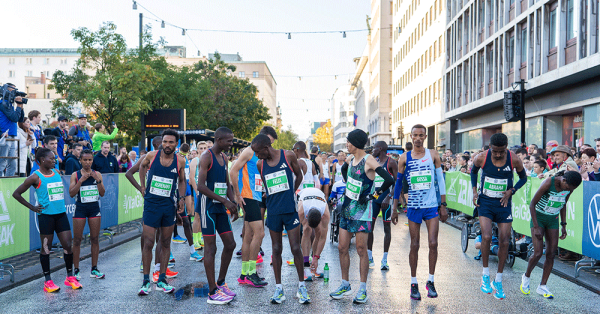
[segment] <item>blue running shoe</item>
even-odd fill
[[[172,240],[173,243],[177,243],[181,244],[187,242],[187,239],[180,237],[182,236],[176,235],[178,236],[173,237]]]
[[[369,258],[369,266],[370,268],[375,266],[375,263],[373,258]]]
[[[330,297],[337,300],[342,299],[344,296],[352,294],[352,292],[351,285],[345,286],[342,284],[337,290],[331,293],[330,292]]]
[[[277,288],[276,289],[274,294],[271,298],[271,303],[276,304],[282,304],[285,299],[286,299],[284,294],[283,289]]]
[[[172,256],[172,252],[170,253],[169,262],[171,263],[175,263],[175,260],[173,254]]]
[[[490,277],[487,275],[482,275],[482,282],[480,288],[481,291],[487,294],[491,294],[493,290],[492,289],[490,282]]]
[[[81,280],[81,277],[80,272],[77,268],[73,273],[75,278],[79,281]]]
[[[498,282],[494,281],[493,284],[493,288],[496,292],[494,293],[494,297],[497,299],[501,300],[505,298],[505,293],[504,295],[503,289],[502,282]]]
[[[150,293],[151,289],[151,283],[148,281],[144,281],[142,286],[138,292],[138,295],[143,296],[143,295],[147,295]]]
[[[297,293],[297,297],[299,298],[299,303],[302,304],[309,304],[311,301],[310,297],[305,286],[300,286]]]
[[[203,261],[203,258],[205,258],[198,253],[199,252],[195,252],[191,254],[189,260],[197,262],[199,262]]]
[[[163,290],[164,293],[171,293],[175,290],[173,286],[169,285],[166,281],[159,281],[157,284],[157,288]]]
[[[353,303],[360,304],[367,303],[365,302],[369,299],[368,298],[366,290],[360,289],[357,294],[353,300]]]

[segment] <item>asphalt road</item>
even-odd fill
[[[306,305],[299,304],[296,297],[297,285],[295,268],[283,264],[283,284],[287,299],[282,305],[270,304],[269,299],[273,293],[275,283],[269,260],[271,251],[270,238],[267,230],[263,245],[265,252],[265,262],[256,268],[269,284],[266,288],[252,288],[238,285],[236,279],[241,271],[241,259],[234,256],[227,278],[229,285],[238,294],[234,301],[224,306],[208,305],[205,298],[198,298],[189,293],[191,286],[207,282],[202,263],[188,261],[189,251],[187,245],[172,243],[172,250],[176,260],[175,270],[180,272],[178,277],[168,281],[177,289],[184,288],[185,293],[181,301],[175,300],[174,296],[155,290],[149,296],[139,297],[137,292],[142,282],[142,275],[139,271],[140,253],[139,240],[135,240],[100,254],[99,269],[106,274],[106,279],[99,280],[86,277],[91,263],[89,258],[81,262],[83,289],[74,291],[62,284],[66,274],[64,269],[52,274],[53,280],[62,288],[58,293],[50,294],[43,292],[43,278],[36,280],[0,294],[0,313],[190,313],[197,312],[208,313],[289,313],[306,312],[325,313],[344,312],[399,313],[404,312],[435,313],[534,313],[598,313],[600,306],[600,296],[564,279],[551,275],[548,286],[555,295],[555,300],[547,300],[536,294],[535,289],[541,277],[541,268],[536,268],[531,276],[532,295],[524,296],[519,290],[521,274],[525,271],[526,262],[518,259],[513,267],[504,270],[504,287],[507,298],[501,301],[480,292],[481,263],[472,259],[477,253],[472,242],[466,254],[460,251],[460,231],[442,223],[440,228],[439,253],[435,282],[439,296],[436,300],[426,298],[425,283],[428,275],[426,229],[422,226],[418,279],[423,300],[416,301],[409,299],[410,277],[408,255],[410,240],[405,216],[400,216],[400,223],[392,228],[392,244],[388,259],[390,271],[378,270],[382,254],[383,228],[379,220],[375,232],[374,258],[377,266],[370,270],[368,284],[369,301],[364,305],[352,304],[352,296],[342,300],[333,300],[327,295],[340,285],[340,272],[337,245],[327,242],[321,260],[330,264],[331,281],[327,284],[321,280],[306,283],[313,303]],[[358,257],[352,243],[350,281],[355,292],[359,289]],[[233,225],[238,246],[236,250],[241,247],[241,221],[235,221]],[[292,257],[286,237],[284,243],[284,260]],[[490,257],[491,278],[495,277],[496,257]],[[217,268],[220,257],[220,250],[217,255]]]

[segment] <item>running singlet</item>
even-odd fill
[[[267,164],[267,160],[263,160],[261,172],[266,191],[266,205],[268,209],[268,213],[273,215],[288,214],[296,211],[296,206],[294,192],[294,187],[293,172],[287,160],[284,150],[280,150],[280,158],[278,163],[273,167]]]
[[[259,173],[256,165],[259,159],[256,156],[254,152],[252,157],[244,166],[239,173],[238,181],[238,185],[242,198],[253,199],[257,201],[262,201],[262,197],[263,187],[262,179]]]
[[[99,199],[100,197],[97,185],[96,179],[91,176],[82,183],[79,192],[75,197],[76,203],[76,208],[81,209],[88,210],[99,209]],[[78,182],[82,176],[81,170],[76,172],[77,180]]]
[[[57,214],[65,213],[66,209],[64,199],[64,188],[61,177],[55,169],[51,169],[53,173],[49,176],[45,176],[38,170],[35,171],[40,180],[38,185],[35,189],[37,201],[43,206],[40,214],[52,215]]]
[[[561,209],[565,206],[566,198],[570,192],[566,191],[557,192],[555,186],[555,177],[551,177],[551,181],[549,191],[542,195],[542,196],[536,205],[536,211],[544,214],[551,215],[558,215]]]
[[[426,149],[424,157],[417,159],[412,159],[412,151],[407,152],[406,167],[404,173],[409,187],[408,194],[407,207],[412,209],[429,208],[437,207],[438,203],[436,194],[435,181],[435,166],[429,149]]]
[[[184,167],[185,174],[185,178],[189,185],[189,177],[190,173],[189,162],[187,158],[188,157],[184,157],[185,161],[185,169]]]
[[[492,206],[500,206],[499,200],[504,196],[503,192],[513,187],[513,169],[511,156],[511,152],[507,150],[507,158],[505,163],[502,167],[497,167],[493,164],[491,150],[487,150],[484,165],[480,168],[482,169],[480,189],[479,190],[479,199],[481,204],[488,204]],[[511,208],[511,202],[510,198],[507,207]]]
[[[176,203],[176,191],[178,187],[178,180],[179,176],[177,168],[177,156],[174,154],[172,163],[167,167],[161,165],[160,157],[163,152],[160,149],[156,154],[150,165],[146,184],[146,192],[144,198],[145,202],[155,205],[165,206],[164,210],[173,210]]]
[[[306,173],[303,173],[303,179],[302,183],[299,188],[300,192],[301,191],[306,188],[314,188],[315,186],[314,178],[312,172],[313,166],[312,162],[308,159],[304,158],[300,158],[306,163],[307,169]]]
[[[338,163],[336,163],[335,166],[335,176],[334,178],[336,182],[340,181],[344,181],[342,174],[342,170],[341,169],[343,164],[341,165]]]
[[[373,193],[384,184],[384,180],[382,177],[377,174],[376,175],[374,181],[372,194]],[[374,200],[375,203],[380,204],[381,204],[386,197],[387,197],[390,192],[391,188],[384,191],[383,192],[378,198]],[[390,158],[388,157],[386,161],[382,166],[383,168],[387,170],[389,174],[393,177],[395,177],[391,172],[389,168],[389,162]]]
[[[302,203],[304,210],[304,214],[306,218],[310,210],[314,208],[318,210],[322,216],[324,213],[327,206],[324,193],[320,189],[314,188],[304,188],[300,194],[300,199],[299,199]]]
[[[368,206],[368,201],[363,204],[359,204],[358,200],[362,197],[366,197],[372,189],[374,181],[367,177],[365,169],[366,161],[369,155],[368,153],[356,166],[353,165],[354,157],[349,165],[346,186],[342,211],[343,217],[351,220],[368,221],[372,221],[372,210],[371,206]]]
[[[323,163],[322,168],[323,177],[326,179],[328,179],[330,178],[329,173],[329,162],[327,161]]]
[[[206,187],[211,190],[216,194],[226,199],[227,199],[227,171],[226,164],[227,160],[223,153],[221,155],[225,165],[220,165],[212,149],[208,149],[211,156],[211,165],[207,171],[206,182]],[[210,200],[204,194],[202,197],[208,213],[227,213],[225,208],[222,203],[216,200]]]

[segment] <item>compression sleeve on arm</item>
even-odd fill
[[[515,184],[514,189],[515,187],[515,191],[520,189],[527,181],[527,176],[525,168],[524,167],[521,171],[517,172],[517,173],[519,177],[519,181]]]
[[[346,180],[347,182],[347,175],[348,169],[349,167],[347,163],[344,163],[341,168],[341,172],[345,182]]]
[[[476,187],[477,185],[478,176],[478,172],[480,168],[475,165],[475,163],[473,163],[473,164],[470,176],[471,176],[471,183],[472,187]]]
[[[384,180],[383,184],[375,191],[379,194],[381,191],[385,191],[388,189],[394,184],[394,180],[392,176],[383,167],[379,166],[375,170],[378,175],[384,179]]]
[[[436,177],[437,182],[440,195],[446,195],[445,185],[445,181],[442,169],[443,168],[439,167],[435,169]]]
[[[402,189],[404,173],[398,172],[397,177],[396,183],[394,189],[394,200],[395,200],[399,199]]]

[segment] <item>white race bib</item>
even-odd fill
[[[226,199],[227,199],[227,185],[226,183],[216,182],[214,184],[214,193]],[[212,201],[215,203],[220,203],[219,201],[215,200]]]
[[[281,170],[279,171],[265,175],[267,189],[269,194],[270,195],[285,191],[290,189],[288,179],[285,170]]]
[[[500,198],[504,197],[504,193],[507,189],[508,185],[508,179],[497,179],[486,177],[483,184],[483,194],[491,198]]]
[[[564,196],[559,195],[549,196],[548,202],[544,210],[547,214],[554,215],[558,214],[560,211],[564,206],[566,202],[566,197]]]
[[[433,180],[432,171],[430,170],[424,170],[420,171],[414,171],[410,172],[410,186],[412,190],[427,190],[431,188]]]
[[[173,185],[173,179],[166,178],[154,175],[153,176],[151,182],[149,193],[154,195],[162,197],[170,197],[171,192]]]
[[[347,183],[346,186],[346,190],[345,195],[351,199],[357,201],[359,199],[362,186],[362,182],[358,180],[348,177]]]
[[[97,185],[90,185],[88,186],[82,186],[80,189],[80,195],[81,203],[90,203],[97,202],[99,199],[99,194],[98,190]]]
[[[259,174],[255,174],[254,190],[257,192],[263,192],[264,190],[261,175]]]
[[[58,182],[52,183],[47,183],[47,189],[48,197],[50,202],[64,200],[64,187],[62,181]]]

